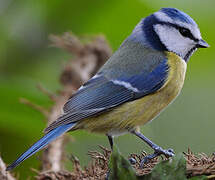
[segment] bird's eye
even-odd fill
[[[187,37],[191,37],[192,35],[189,29],[183,28],[179,28],[179,32],[180,32],[182,36]]]

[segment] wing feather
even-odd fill
[[[45,129],[45,133],[47,133],[59,126],[63,124],[67,124],[72,122],[76,122],[88,117],[93,116],[111,109],[116,106],[118,106],[126,102],[132,101],[143,97],[147,95],[155,92],[161,88],[165,82],[167,78],[168,68],[167,60],[163,60],[155,69],[147,74],[144,72],[130,76],[123,76],[113,79],[109,79],[101,73],[95,78],[93,78],[86,83],[77,93],[68,100],[64,107],[64,114],[60,117],[56,121],[49,125],[49,127]]]

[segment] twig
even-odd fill
[[[17,180],[8,172],[4,170],[6,170],[6,166],[2,159],[1,158],[0,156],[0,180]]]
[[[40,112],[47,118],[49,117],[49,113],[48,110],[47,110],[43,107],[34,103],[33,103],[27,99],[23,98],[20,98],[20,102],[31,107],[36,110]]]
[[[44,87],[43,88],[42,84],[37,84],[37,88],[43,93],[48,96],[51,100],[55,102],[56,100],[57,102],[58,96],[50,91]]]
[[[215,179],[215,175],[211,175],[206,177],[209,179]]]
[[[73,54],[74,55],[81,55],[82,52],[84,48],[84,46],[81,42],[76,36],[71,34],[67,32],[62,35],[63,36],[50,35],[49,38],[51,40],[52,44],[52,46],[64,49]]]

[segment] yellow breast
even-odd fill
[[[108,133],[123,132],[129,129],[132,129],[144,124],[151,120],[155,117],[170,103],[174,100],[181,90],[184,82],[186,69],[186,65],[185,61],[175,54],[167,51],[168,63],[169,67],[169,73],[168,78],[164,85],[160,90],[153,94],[148,95],[143,98],[130,102],[124,104],[106,113],[100,115],[96,117],[89,118],[83,121],[79,124],[79,128],[86,129],[90,131],[102,133]]]

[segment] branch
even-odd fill
[[[38,84],[37,87],[41,92],[48,96],[51,100],[55,102],[56,100],[57,102],[58,96],[47,89],[45,88],[40,84]]]
[[[20,103],[22,103],[31,107],[36,110],[40,112],[47,118],[48,118],[49,114],[48,110],[47,110],[43,107],[34,103],[29,100],[24,98],[20,98]]]
[[[62,136],[56,140],[48,145],[48,147],[43,151],[42,160],[42,171],[46,171],[48,170],[56,172],[61,170],[62,168],[62,164],[61,164],[63,156],[63,151],[64,137]],[[50,114],[49,112],[48,120],[48,124],[49,124],[57,119],[62,112],[62,108],[64,104],[68,98],[69,97],[65,95],[61,95],[58,99],[55,104],[52,108]]]
[[[60,81],[63,86],[63,88],[57,98],[51,94],[46,90],[40,86],[40,89],[52,99],[54,99],[55,103],[50,112],[48,116],[48,125],[54,121],[61,115],[63,106],[70,96],[72,96],[82,84],[95,74],[98,70],[105,62],[111,54],[111,49],[107,44],[105,39],[101,36],[96,37],[90,42],[86,44],[81,43],[80,39],[73,35],[66,32],[62,37],[53,35],[50,37],[53,42],[54,46],[63,48],[67,50],[73,54],[75,58],[70,60],[66,65],[63,70],[60,77]],[[46,170],[57,172],[62,169],[63,149],[64,141],[64,137],[61,137],[49,145],[47,149],[43,151],[42,162],[42,171],[48,171]]]
[[[0,156],[0,180],[16,180],[8,171],[4,171],[6,170],[6,166],[2,159],[1,158]]]
[[[95,74],[98,70],[106,61],[112,53],[111,49],[103,36],[98,36],[94,37],[89,41],[88,39],[87,43],[82,43],[82,40],[73,35],[69,33],[66,33],[62,36],[56,36],[54,35],[50,36],[54,46],[59,47],[65,49],[72,54],[74,58],[69,61],[64,68],[61,74],[60,78],[60,82],[63,87],[58,96],[52,93],[40,85],[38,85],[38,89],[49,97],[54,103],[54,104],[50,111],[45,108],[30,101],[24,98],[20,98],[20,102],[25,104],[39,111],[46,117],[49,124],[56,120],[62,113],[63,106],[70,96],[74,94],[80,86]],[[42,173],[51,172],[55,175],[58,171],[61,175],[62,170],[63,148],[65,143],[65,137],[60,137],[55,141],[49,144],[47,148],[43,151],[42,158]],[[15,180],[8,172],[5,172],[5,166],[2,160],[0,158],[0,179]]]

